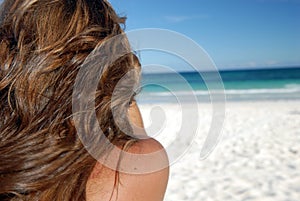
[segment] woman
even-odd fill
[[[72,200],[103,201],[107,200],[128,201],[132,200],[155,201],[162,201],[168,178],[168,167],[149,172],[143,172],[143,166],[138,167],[141,174],[134,174],[120,171],[122,166],[129,166],[130,160],[123,160],[121,155],[117,155],[118,161],[118,167],[107,166],[102,160],[98,160],[89,153],[77,132],[76,122],[72,110],[72,101],[73,89],[79,69],[93,50],[112,38],[123,33],[120,23],[124,23],[124,18],[119,18],[106,0],[4,0],[1,8],[0,23],[0,134],[0,200],[6,201],[35,200]],[[138,154],[148,154],[163,149],[159,143],[152,139],[138,139],[134,128],[143,126],[140,114],[133,97],[123,99],[119,96],[113,97],[116,86],[129,71],[139,72],[140,66],[137,58],[133,53],[128,53],[119,58],[104,69],[95,94],[95,110],[97,117],[97,124],[102,130],[102,134],[92,132],[96,122],[87,117],[84,128],[92,137],[93,147],[100,159],[104,157],[109,161],[115,150],[121,149],[127,153]],[[121,44],[109,47],[109,53],[113,55],[119,48],[129,49],[129,45],[125,37]],[[166,154],[163,151],[159,158],[162,164],[167,164]],[[130,80],[137,83],[139,79],[139,73],[133,73]],[[122,122],[123,128],[118,127],[118,122]],[[117,113],[113,114],[113,107]]]

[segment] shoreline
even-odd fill
[[[300,196],[300,189],[299,185],[300,179],[300,100],[291,100],[285,101],[281,100],[271,101],[250,101],[226,102],[225,109],[225,117],[220,140],[216,147],[206,159],[201,160],[199,156],[205,139],[209,131],[212,118],[211,103],[198,103],[199,120],[187,119],[192,124],[197,125],[197,132],[193,141],[186,151],[170,168],[170,178],[165,201],[196,201],[203,200],[234,201],[247,200],[251,201],[272,200],[280,201],[291,200],[297,200]],[[187,145],[184,136],[193,131],[189,127],[185,128],[183,138],[175,134],[181,126],[180,109],[178,105],[170,103],[162,103],[158,104],[140,104],[141,111],[145,121],[145,126],[151,125],[150,113],[156,110],[158,116],[164,112],[167,120],[163,131],[155,136],[167,149],[173,141],[177,141],[181,147]],[[184,105],[188,114],[195,113],[195,105],[188,103]],[[152,113],[152,120],[156,120],[154,115]]]

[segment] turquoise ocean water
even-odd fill
[[[266,69],[220,71],[219,74],[208,72],[191,72],[144,74],[142,75],[141,90],[137,98],[141,103],[158,102],[178,102],[178,100],[185,101],[195,100],[193,96],[200,102],[206,102],[211,100],[211,93],[219,93],[223,91],[225,93],[227,101],[241,101],[274,100],[300,100],[300,67],[298,68],[286,68]],[[222,86],[224,86],[224,90],[222,90]]]

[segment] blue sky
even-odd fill
[[[127,20],[126,31],[143,28],[160,28],[169,29],[183,34],[197,42],[212,58],[219,69],[254,68],[288,66],[300,66],[300,0],[188,0],[184,1],[174,0],[110,0],[118,14],[127,16]],[[185,70],[184,65],[172,61],[166,62],[167,57],[151,54],[146,54],[141,52],[142,61],[154,60],[154,62],[172,66],[175,70]]]
[[[144,28],[158,28],[169,29],[183,34],[197,42],[211,57],[219,69],[272,67],[289,66],[300,66],[300,0],[185,0],[110,0],[118,14],[127,16],[127,31]],[[141,61],[145,63],[157,63],[170,66],[176,70],[186,70],[185,63],[173,58],[165,54],[141,52]]]

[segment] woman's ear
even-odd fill
[[[133,100],[130,105],[128,111],[128,117],[130,121],[131,125],[133,129],[134,135],[139,136],[143,136],[147,135],[145,131],[143,122],[141,113],[135,100]]]

